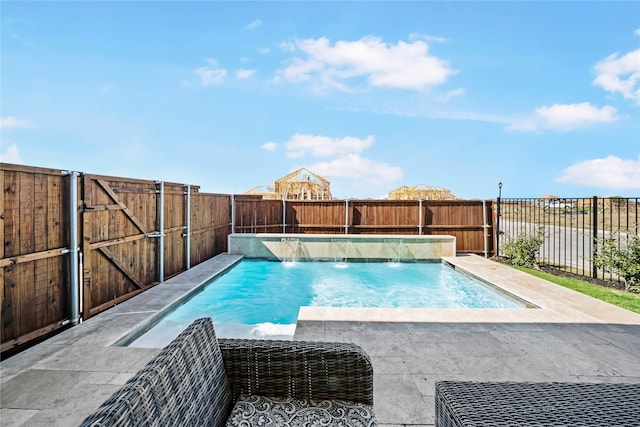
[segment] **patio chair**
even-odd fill
[[[376,422],[373,406],[373,370],[369,357],[360,347],[353,344],[319,342],[216,339],[211,318],[203,318],[195,321],[121,388],[82,422],[81,426],[149,426],[296,425],[316,425],[375,426]]]

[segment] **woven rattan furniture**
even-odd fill
[[[442,381],[436,382],[435,393],[436,427],[485,426],[631,426],[640,426],[640,384],[610,383],[587,383],[485,382]]]
[[[373,409],[373,372],[370,357],[358,346],[353,344],[316,342],[216,339],[211,318],[203,318],[195,321],[121,388],[83,421],[82,426],[158,426],[287,425],[339,425],[376,426]]]

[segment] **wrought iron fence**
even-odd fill
[[[618,249],[625,248],[630,236],[640,236],[640,198],[628,198],[614,197],[606,198],[592,197],[590,198],[518,198],[498,199],[497,208],[497,254],[502,256],[505,243],[523,233],[531,234],[541,230],[545,235],[538,256],[538,263],[549,266],[580,275],[610,281],[622,280],[611,272],[606,272],[594,265],[594,255],[604,239],[611,239]]]

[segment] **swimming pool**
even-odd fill
[[[444,263],[437,262],[427,263],[361,262],[351,263],[315,262],[283,262],[243,260],[226,273],[213,279],[203,286],[201,291],[166,315],[152,328],[128,345],[138,347],[153,347],[164,346],[195,319],[204,316],[212,316],[218,337],[292,339],[299,311],[301,306],[335,307],[426,308],[526,308],[523,304],[487,285],[455,270]]]

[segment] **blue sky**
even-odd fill
[[[551,193],[567,197],[640,196],[640,2],[181,2],[119,1],[31,2],[1,1],[0,157],[4,162],[118,176],[200,185],[203,192],[241,193],[303,167],[329,178],[335,198],[380,198],[401,185],[443,186],[462,198],[495,198],[499,181],[503,182],[502,197],[537,197]]]

